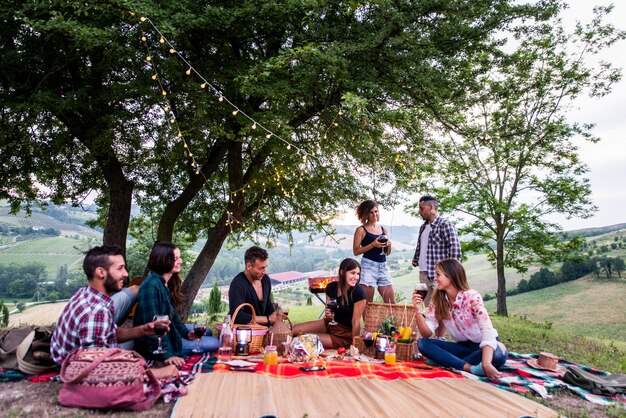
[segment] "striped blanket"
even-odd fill
[[[544,398],[549,397],[551,392],[557,389],[566,389],[586,400],[601,405],[621,404],[626,408],[626,397],[612,397],[597,395],[577,386],[571,385],[563,381],[562,377],[567,367],[574,365],[590,373],[605,376],[610,374],[607,372],[560,359],[558,363],[558,367],[556,372],[535,369],[528,365],[527,360],[538,357],[534,355],[510,353],[505,366],[502,370],[502,376],[498,379],[493,380],[485,377],[480,377],[464,372],[458,372],[467,377],[489,383],[501,389],[516,393],[523,394],[529,392]]]

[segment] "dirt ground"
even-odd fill
[[[40,418],[57,417],[123,417],[164,418],[169,417],[173,408],[173,404],[165,404],[161,399],[148,410],[141,412],[104,412],[63,407],[58,404],[57,395],[62,383],[57,382],[43,383],[33,383],[29,381],[19,381],[21,382],[0,383],[0,417],[36,417]],[[565,391],[560,391],[551,400],[542,403],[557,410],[561,415],[565,415],[570,418],[582,417],[601,418],[607,418],[626,417],[626,408],[620,413],[613,409],[593,404]]]
[[[122,417],[165,418],[169,417],[173,408],[173,404],[166,404],[161,400],[157,401],[149,410],[141,412],[114,412],[110,411],[104,412],[74,408],[69,408],[59,405],[57,397],[62,384],[61,382],[35,383],[26,380],[18,382],[0,383],[0,417],[10,417],[14,418],[31,417],[45,418],[52,417]]]

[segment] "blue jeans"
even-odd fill
[[[200,340],[200,348],[203,353],[208,353],[217,351],[219,346],[219,342],[217,338],[212,336],[212,331],[208,327],[205,335]],[[186,356],[196,354],[191,351],[198,347],[198,340],[188,340],[182,337],[182,348],[181,352],[182,356]],[[193,324],[186,324],[186,326],[189,331],[193,330]]]
[[[465,364],[476,365],[482,361],[482,350],[479,343],[475,343],[471,341],[452,342],[423,338],[419,340],[418,349],[420,353],[430,360],[444,367],[451,367],[462,371]],[[499,370],[505,363],[509,352],[503,352],[499,345],[494,351],[492,361],[492,365]]]

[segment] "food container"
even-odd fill
[[[272,345],[267,345],[269,346],[265,346],[263,357],[263,361],[265,365],[277,365],[278,363],[278,356],[277,347]]]
[[[396,363],[396,353],[395,348],[389,346],[385,349],[384,356],[384,360],[385,364],[390,365],[395,365]]]

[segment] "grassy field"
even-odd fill
[[[37,262],[45,265],[49,278],[54,278],[60,266],[66,264],[70,270],[80,267],[83,257],[82,250],[86,245],[84,241],[63,237],[50,237],[18,242],[11,246],[0,251],[0,265],[19,264],[17,265]]]
[[[626,280],[613,278],[609,279],[588,276],[584,278],[535,291],[522,294],[507,298],[508,313],[535,321],[551,323],[557,328],[576,334],[599,338],[609,338],[626,342],[626,311],[624,301],[626,297]],[[496,300],[491,300],[485,304],[491,313],[496,310]]]

